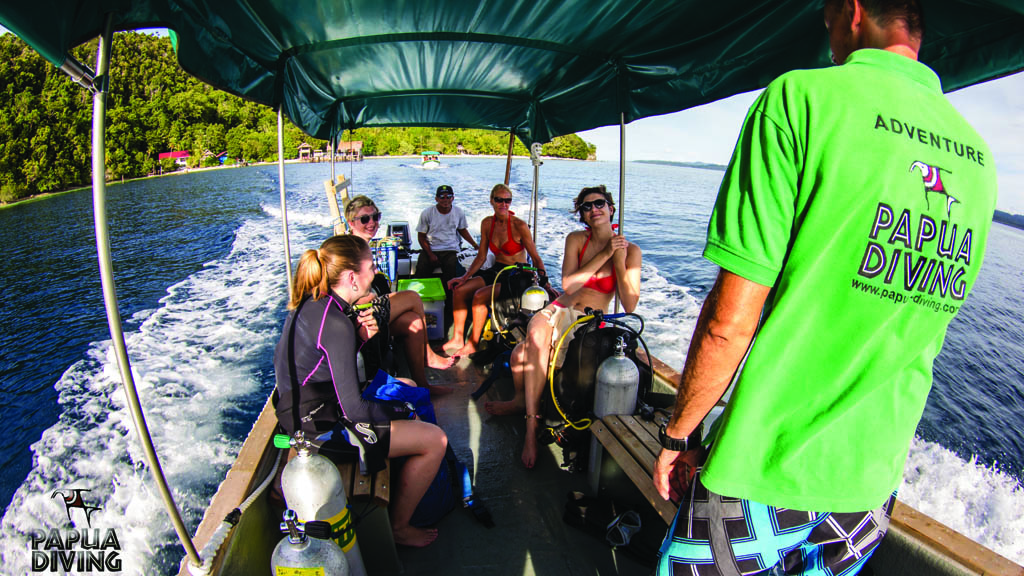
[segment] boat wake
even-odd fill
[[[230,466],[273,382],[268,367],[284,309],[280,233],[266,218],[243,223],[227,258],[206,264],[205,268],[170,288],[157,309],[140,313],[130,320],[140,327],[126,336],[133,372],[150,432],[170,486],[190,532],[194,532],[209,501]],[[4,573],[29,573],[32,566],[32,533],[65,532],[72,529],[113,529],[118,540],[122,574],[176,574],[183,551],[174,533],[141,450],[126,402],[110,341],[93,343],[84,359],[71,366],[57,383],[61,416],[31,448],[34,467],[15,494],[0,527]],[[87,518],[82,510],[66,509],[53,492],[80,488],[86,505],[101,507]],[[74,565],[64,573],[77,573]]]

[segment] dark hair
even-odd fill
[[[586,224],[583,213],[581,213],[579,207],[583,203],[586,196],[597,193],[603,196],[612,209],[612,213],[614,214],[615,204],[611,193],[607,191],[606,187],[603,185],[598,185],[596,186],[583,188],[574,200],[574,207],[570,212],[575,213],[579,213],[579,222]]]
[[[902,22],[906,28],[909,35],[919,39],[923,37],[925,26],[924,17],[921,0],[854,0],[860,3],[863,8],[878,25],[885,28],[897,21]],[[844,0],[825,0],[825,6],[833,8],[838,8]]]
[[[318,300],[328,294],[332,286],[336,284],[341,274],[347,270],[359,271],[364,261],[372,257],[369,246],[362,238],[352,235],[337,235],[329,238],[323,242],[318,250],[306,250],[302,255],[296,269],[292,293],[288,308],[295,309],[306,295],[311,295],[314,300]]]

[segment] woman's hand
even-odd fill
[[[365,342],[371,338],[379,332],[379,327],[376,319],[373,313],[373,308],[371,307],[366,309],[359,311],[357,318],[359,337]]]
[[[612,248],[611,258],[613,258],[613,262],[618,262],[624,265],[629,245],[628,241],[622,235],[614,235],[607,245]]]
[[[448,290],[454,290],[461,285],[464,284],[467,280],[465,276],[461,276],[456,278],[449,280],[448,285]]]

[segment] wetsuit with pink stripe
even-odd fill
[[[333,292],[319,300],[308,299],[301,308],[297,319],[295,310],[289,314],[280,340],[275,351],[274,362],[279,399],[276,408],[280,422],[291,432],[291,413],[292,399],[288,347],[290,329],[295,322],[294,355],[297,379],[301,386],[300,415],[303,430],[314,422],[318,429],[335,422],[339,412],[355,422],[383,422],[389,419],[381,405],[363,400],[360,395],[355,356],[359,343],[353,323],[347,315],[352,307]]]

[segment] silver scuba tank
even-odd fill
[[[520,300],[520,309],[524,314],[531,315],[544,308],[549,302],[548,292],[539,285],[539,280],[536,274],[534,274],[532,285],[526,288],[522,294]]]
[[[300,523],[318,520],[327,521],[332,528],[332,538],[346,555],[350,572],[354,576],[367,576],[356,537],[342,479],[334,463],[327,458],[312,452],[312,446],[305,438],[301,431],[297,431],[291,441],[298,454],[284,468],[281,481],[283,494],[288,508],[294,510]]]
[[[639,385],[639,370],[632,360],[625,356],[626,338],[621,336],[617,341],[614,355],[604,360],[599,366],[596,374],[594,414],[600,419],[611,414],[631,414],[635,412]],[[599,441],[591,437],[590,456],[588,463],[588,478],[591,489],[597,494],[599,487],[599,479],[603,452]]]
[[[324,576],[349,576],[350,572],[348,562],[343,552],[331,538],[331,526],[327,522],[319,521],[308,522],[303,525],[299,522],[294,511],[286,510],[284,514],[284,520],[281,524],[281,530],[287,534],[275,547],[271,560],[271,576],[278,576],[285,574],[318,574]]]
[[[625,356],[626,338],[621,336],[617,342],[614,355],[604,360],[599,367],[596,374],[596,383],[594,412],[596,416],[602,418],[610,414],[632,414],[636,409],[639,380],[639,370],[633,361]]]

